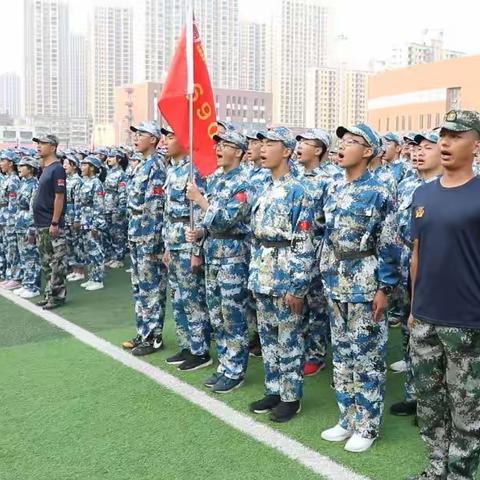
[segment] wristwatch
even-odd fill
[[[393,289],[393,287],[388,285],[383,285],[378,289],[380,290],[386,295],[388,295],[392,293]]]
[[[58,227],[59,225],[59,223],[57,222],[52,221],[51,224],[51,226]]]

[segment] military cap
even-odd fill
[[[451,110],[445,115],[444,120],[440,127],[441,130],[445,129],[450,131],[463,132],[473,130],[480,134],[480,113],[476,111],[468,110]]]
[[[99,155],[99,154],[103,155],[108,156],[109,150],[105,147],[99,147],[95,149],[94,154],[95,155]]]
[[[416,143],[415,140],[415,138],[418,133],[419,132],[410,132],[404,136],[403,139],[405,143]]]
[[[37,170],[40,168],[40,163],[38,159],[30,156],[26,156],[22,158],[21,158],[18,164],[18,166],[29,166]]]
[[[313,128],[307,130],[299,135],[297,135],[296,140],[299,141],[302,139],[311,140],[317,140],[321,142],[326,148],[328,150],[331,144],[332,140],[331,135],[327,131],[317,128]]]
[[[249,132],[245,135],[247,140],[258,140],[257,135],[259,132],[255,130]]]
[[[93,155],[89,155],[79,162],[81,163],[86,163],[91,165],[97,169],[99,172],[103,167],[102,163],[100,159]]]
[[[372,149],[374,156],[379,155],[382,149],[382,145],[381,140],[379,136],[368,124],[361,123],[349,128],[341,126],[337,128],[336,133],[337,137],[341,139],[346,133],[350,133],[354,135],[361,136]]]
[[[213,139],[217,142],[224,141],[233,144],[243,151],[245,152],[248,147],[247,140],[245,136],[239,132],[235,130],[228,130],[222,134],[214,134]]]
[[[160,138],[162,133],[163,133],[160,128],[156,122],[143,122],[136,126],[133,126],[135,125],[130,126],[130,130],[135,133],[136,132],[142,132],[147,133],[157,138]]]
[[[390,141],[394,142],[398,145],[402,145],[403,143],[401,136],[393,132],[388,132],[381,138],[386,141]]]
[[[0,160],[9,160],[13,162],[14,164],[18,164],[19,158],[18,153],[13,150],[9,149],[4,149],[0,154]]]
[[[75,165],[75,167],[79,168],[80,166],[80,161],[75,155],[71,154],[67,154],[66,156],[66,160],[67,160],[71,163]]]
[[[59,146],[59,141],[58,137],[52,134],[47,134],[41,136],[32,138],[32,141],[36,143],[41,143],[50,144],[55,146]]]
[[[294,150],[296,146],[296,141],[294,136],[292,132],[289,128],[281,126],[271,128],[267,131],[261,131],[257,133],[257,138],[261,140],[266,139],[274,141],[279,141],[283,143],[287,148]]]
[[[439,139],[439,137],[438,133],[434,132],[428,132],[424,133],[420,133],[416,135],[414,141],[418,144],[419,144],[424,140],[426,140],[432,143],[437,143]]]

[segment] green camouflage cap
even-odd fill
[[[450,131],[463,132],[472,130],[477,131],[480,135],[480,113],[476,111],[464,110],[451,110],[445,115],[444,120],[440,127],[441,130],[445,129]]]

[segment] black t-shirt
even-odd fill
[[[43,169],[42,173],[39,179],[38,190],[34,200],[33,207],[34,225],[38,228],[50,227],[53,218],[55,193],[64,193],[64,206],[59,223],[60,228],[64,228],[64,217],[66,198],[66,173],[61,163],[56,161]]]
[[[415,191],[412,206],[412,236],[419,241],[419,257],[412,312],[414,317],[420,320],[435,324],[460,328],[473,328],[480,329],[480,178],[475,177],[464,185],[452,188],[444,188],[438,180],[423,185]]]

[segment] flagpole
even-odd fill
[[[194,87],[194,75],[193,46],[193,0],[188,0],[187,8],[186,29],[186,48],[187,70],[187,93],[189,104],[189,142],[190,164],[190,182],[194,182],[193,153],[193,109]],[[193,203],[194,202],[190,201],[190,227],[193,231],[194,226]]]

